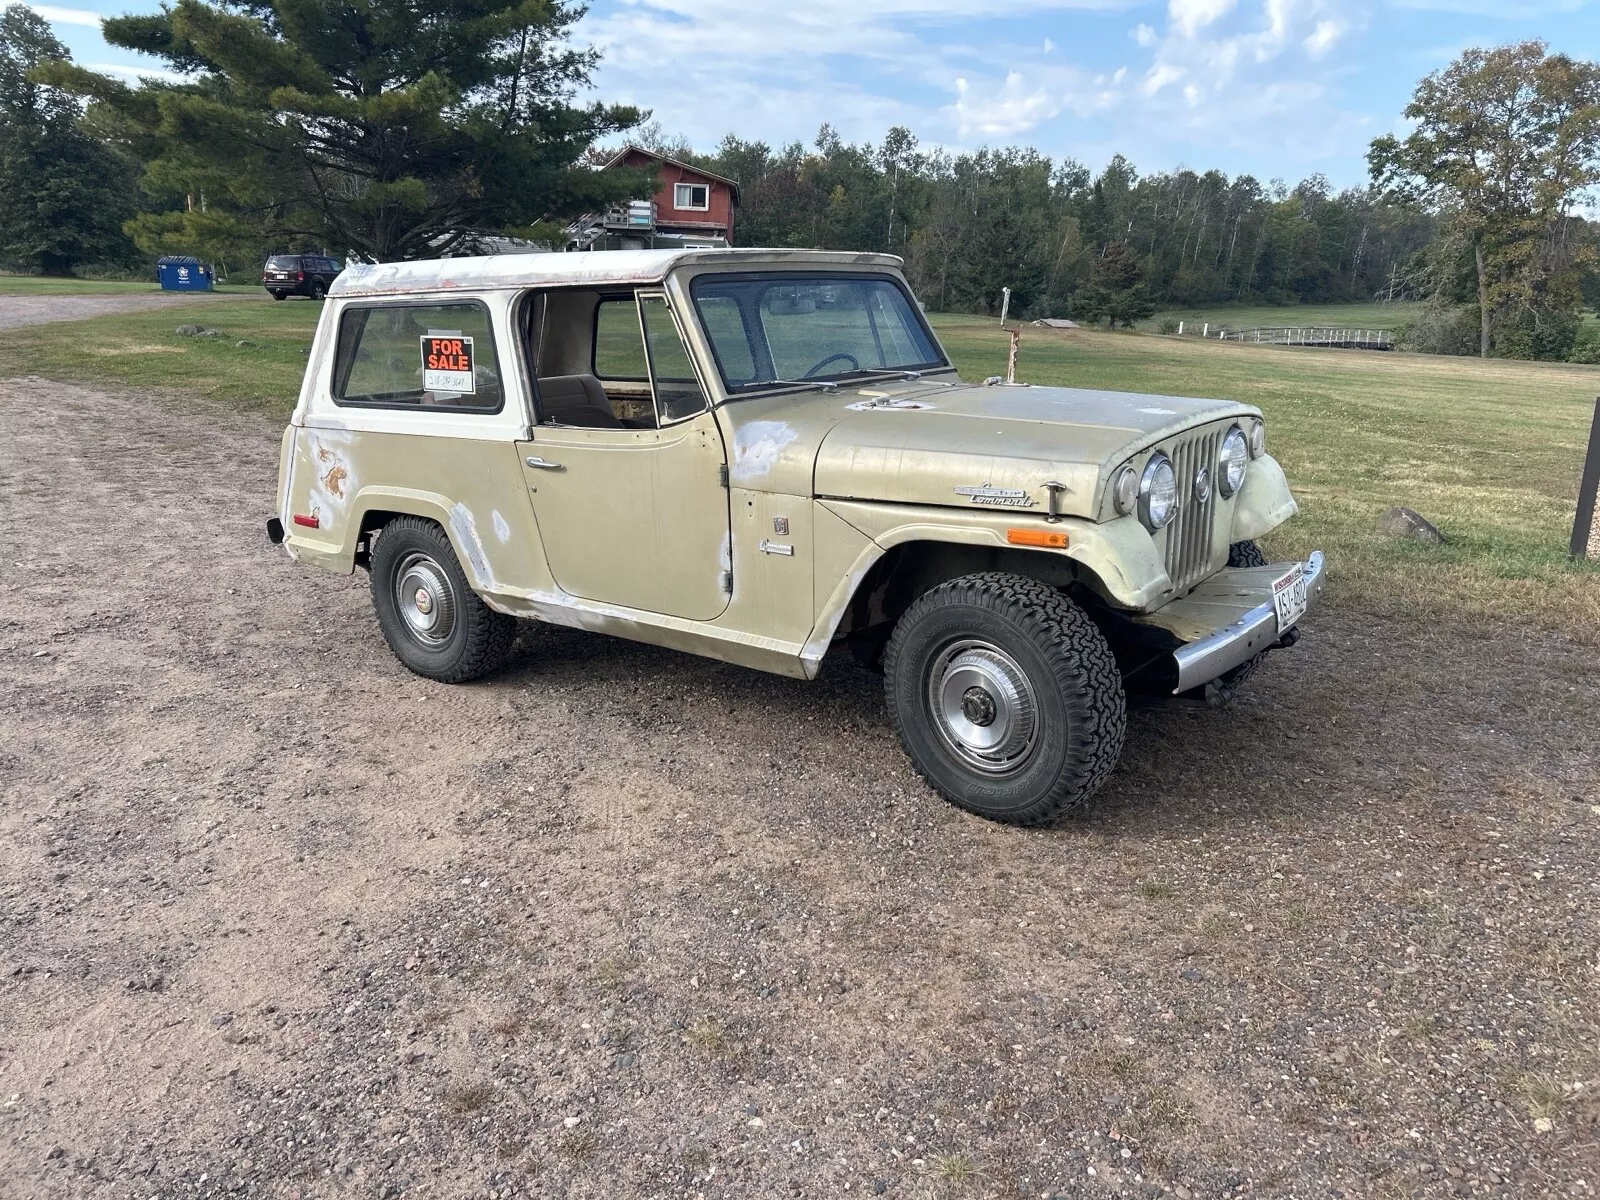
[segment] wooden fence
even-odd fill
[[[1178,335],[1258,344],[1283,345],[1388,351],[1394,349],[1394,336],[1392,330],[1321,327],[1262,327],[1243,329],[1231,329],[1209,323],[1179,322]]]

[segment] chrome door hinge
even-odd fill
[[[730,484],[729,466],[725,463],[718,466],[718,475],[719,485],[724,488],[728,488]]]

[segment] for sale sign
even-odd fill
[[[473,363],[473,338],[457,333],[430,333],[421,336],[421,350],[423,370],[423,385],[426,390],[462,394],[475,394]]]

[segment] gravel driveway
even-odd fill
[[[1123,766],[1090,809],[1048,831],[1013,831],[961,815],[920,786],[887,730],[878,678],[838,662],[810,685],[574,631],[529,629],[511,670],[455,689],[410,677],[381,645],[361,577],[340,578],[297,567],[264,541],[279,428],[189,399],[0,382],[0,1196],[27,1197],[1159,1197],[1592,1196],[1600,1183],[1600,924],[1596,650],[1552,634],[1392,623],[1331,605],[1230,710],[1166,707],[1135,713]]]
[[[252,294],[192,292],[167,293],[152,292],[99,295],[0,295],[0,330],[48,323],[80,320],[102,315],[200,303],[260,298]]]

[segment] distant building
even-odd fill
[[[716,247],[733,244],[734,211],[739,195],[737,182],[667,156],[630,145],[618,152],[602,169],[626,168],[656,170],[660,185],[653,197],[616,204],[602,213],[587,214],[568,227],[568,250]]]

